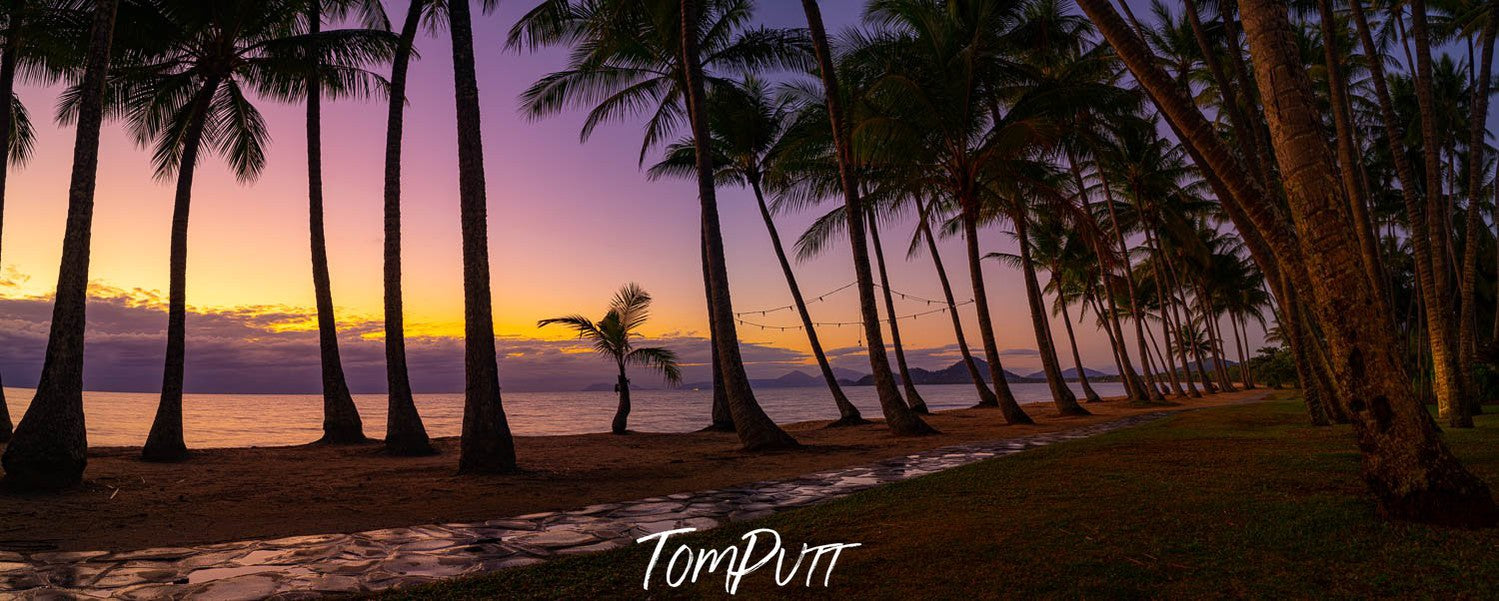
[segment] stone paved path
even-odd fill
[[[0,552],[0,599],[204,599],[208,600],[297,599],[413,585],[439,579],[536,563],[561,555],[593,552],[624,546],[647,534],[684,527],[704,529],[817,503],[874,487],[1062,441],[1088,437],[1159,419],[1178,410],[1142,414],[1064,431],[998,441],[948,446],[861,466],[830,470],[790,479],[758,482],[735,487],[590,506],[575,510],[532,514],[481,522],[417,526],[343,534],[318,535],[122,552]]]

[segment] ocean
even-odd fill
[[[295,445],[312,442],[321,436],[321,395],[186,394],[184,400],[185,441],[190,448],[210,448]],[[562,435],[607,432],[618,400],[614,392],[504,392],[502,401],[514,435]],[[84,400],[89,446],[141,446],[150,428],[159,394],[149,393],[84,392]],[[708,425],[712,391],[702,390],[632,390],[631,430],[646,432],[690,432]],[[781,423],[836,419],[837,412],[825,387],[759,389],[756,398],[771,418]],[[416,394],[415,401],[430,436],[457,436],[461,430],[463,394]],[[931,385],[918,388],[929,407],[935,410],[969,407],[977,401],[972,385]],[[368,437],[384,437],[386,396],[382,394],[354,395]],[[873,386],[845,386],[844,391],[866,417],[877,418],[881,415]],[[1021,404],[1050,403],[1049,389],[1045,383],[1010,384],[1014,395]],[[14,421],[19,422],[35,391],[8,387],[4,392]],[[1121,383],[1093,383],[1094,390],[1106,397],[1124,395]],[[1083,395],[1075,382],[1070,384],[1080,400]]]

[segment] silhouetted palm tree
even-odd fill
[[[506,47],[531,49],[560,45],[575,48],[565,69],[548,74],[522,93],[523,110],[535,117],[553,115],[571,106],[588,110],[580,135],[585,142],[598,125],[649,113],[639,159],[643,163],[648,152],[673,137],[691,116],[686,104],[688,81],[682,50],[681,4],[679,0],[622,1],[600,0],[547,0],[525,14],[509,33]],[[705,91],[733,85],[730,75],[747,75],[769,68],[805,68],[806,58],[800,34],[782,30],[749,26],[753,4],[748,0],[710,0],[698,3],[694,23],[700,34],[696,59],[702,66]],[[704,218],[701,232],[704,280],[714,361],[714,429],[724,429],[729,402],[753,401],[744,367],[720,346],[719,338],[729,335],[721,326],[733,323],[733,315],[722,306],[728,297],[716,297],[711,280],[727,266],[718,263],[709,238],[720,237],[715,220]]]
[[[864,225],[865,209],[861,200],[850,136],[852,131],[845,119],[842,96],[831,48],[816,0],[803,0],[802,4],[813,41],[819,76],[823,84],[826,112],[831,130],[832,145],[836,157],[840,184],[845,202],[844,210],[853,256],[863,327],[877,392],[887,424],[894,433],[901,435],[924,435],[937,433],[934,429],[908,408],[896,388],[883,341],[873,288],[873,279]]]
[[[616,389],[619,395],[618,407],[612,422],[611,433],[627,434],[627,419],[631,410],[630,383],[627,373],[627,365],[640,365],[660,371],[669,384],[676,385],[681,382],[681,373],[675,353],[668,349],[656,347],[634,347],[634,339],[640,335],[636,331],[649,318],[649,308],[652,300],[649,294],[637,284],[631,283],[621,288],[610,303],[610,308],[603,318],[595,322],[581,315],[576,315],[540,320],[537,327],[558,324],[568,326],[577,332],[580,339],[589,341],[596,352],[614,361],[618,370]]]
[[[82,399],[85,317],[87,296],[90,238],[98,161],[99,140],[105,109],[106,88],[116,16],[119,6],[118,0],[97,0],[93,6],[86,42],[78,41],[86,53],[74,103],[77,126],[62,255],[47,348],[37,391],[0,459],[5,471],[5,483],[15,490],[56,489],[79,484],[86,465],[87,441]]]
[[[9,142],[0,145],[0,233],[3,233],[4,212],[8,166],[24,164],[30,156],[34,141],[34,132],[26,109],[14,91],[18,71],[23,59],[23,41],[37,34],[48,37],[51,30],[45,27],[46,18],[59,11],[45,10],[51,7],[32,7],[24,0],[10,0],[1,7],[5,21],[3,54],[0,54],[0,99],[10,99],[5,110],[0,110],[0,141]],[[13,423],[4,397],[3,384],[0,384],[0,443],[8,441],[12,433]],[[29,44],[31,48],[46,48],[46,44]],[[28,62],[38,62],[36,56],[30,56]],[[41,72],[46,73],[45,64],[30,67],[42,67]]]
[[[493,321],[488,242],[487,208],[480,106],[473,50],[473,30],[468,0],[449,0],[446,4],[453,62],[456,109],[460,218],[462,233],[465,315],[465,406],[460,448],[459,473],[493,473],[510,471],[516,468],[514,444],[501,400]],[[484,7],[491,8],[497,3],[492,0],[481,0]]]
[[[839,411],[840,418],[831,425],[838,426],[868,423],[845,395],[827,359],[774,221],[772,208],[765,198],[765,188],[777,186],[777,179],[785,177],[779,171],[794,140],[788,140],[787,133],[795,116],[795,106],[789,101],[772,99],[767,85],[761,80],[752,77],[745,80],[742,87],[718,87],[708,94],[708,122],[712,135],[711,145],[714,151],[715,177],[719,183],[748,186],[754,193],[764,222],[815,359]],[[664,159],[649,170],[652,179],[667,175],[696,177],[695,147],[690,139],[670,145]]]
[[[332,86],[325,86],[317,75],[306,80],[306,130],[309,197],[309,221],[312,273],[319,338],[323,400],[323,435],[319,442],[338,444],[358,443],[366,440],[358,411],[353,402],[341,362],[330,280],[324,220],[321,109],[324,93],[334,98],[343,93],[335,79]],[[305,10],[306,30],[309,35],[318,35],[322,30],[326,3],[331,10],[326,16],[336,19],[352,11],[360,12],[367,27],[389,31],[389,24],[378,0],[303,0],[306,4]]]
[[[383,273],[384,277],[384,326],[388,405],[385,450],[394,455],[426,455],[434,452],[420,415],[415,407],[409,376],[405,346],[401,261],[402,250],[401,199],[402,145],[408,74],[417,33],[424,19],[436,9],[432,0],[411,0],[400,30],[399,39],[392,62],[385,156]]]
[[[319,83],[326,92],[360,96],[375,91],[381,80],[361,67],[388,59],[395,43],[389,33],[369,30],[297,31],[307,5],[299,0],[278,0],[270,4],[257,0],[228,0],[204,4],[195,0],[153,0],[150,16],[154,38],[136,60],[123,63],[111,76],[119,113],[126,118],[138,144],[153,146],[153,161],[158,177],[177,176],[171,238],[167,345],[161,400],[142,455],[146,460],[181,460],[187,453],[182,430],[182,404],[186,322],[186,275],[188,223],[194,173],[204,146],[222,155],[241,182],[255,179],[264,165],[269,132],[262,117],[246,93],[247,88],[269,98],[292,101],[307,97],[310,83]]]

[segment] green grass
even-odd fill
[[[1048,447],[871,490],[818,506],[673,540],[696,548],[729,546],[751,528],[772,527],[796,550],[803,543],[859,542],[864,546],[843,552],[828,588],[800,586],[774,587],[773,568],[747,575],[737,596],[748,598],[1091,598],[1499,598],[1499,530],[1465,531],[1383,522],[1358,479],[1358,457],[1347,428],[1309,428],[1299,401],[1274,402],[1193,412],[1140,428]],[[637,545],[610,552],[572,558],[384,595],[389,599],[563,598],[725,598],[723,578],[709,575],[696,586],[668,590],[657,573],[648,595],[640,589],[651,546]],[[1459,456],[1491,483],[1499,483],[1499,415],[1477,417],[1478,429],[1448,432],[1447,438]]]

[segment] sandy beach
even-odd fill
[[[379,444],[345,447],[307,446],[201,450],[184,463],[158,464],[139,462],[137,447],[91,448],[84,486],[64,494],[39,495],[0,493],[0,550],[121,550],[305,534],[347,532],[430,523],[482,520],[801,475],[829,468],[862,464],[915,451],[977,440],[993,440],[1061,430],[1160,409],[1112,401],[1087,406],[1093,417],[1059,417],[1051,406],[1028,406],[1036,426],[1004,426],[998,411],[967,409],[938,412],[929,419],[943,434],[917,438],[895,438],[881,425],[824,430],[822,421],[786,426],[806,447],[799,451],[767,454],[742,454],[732,433],[653,434],[516,437],[522,472],[503,476],[456,476],[457,439],[439,439],[440,456],[400,459],[379,454]],[[1261,389],[1186,401],[1180,408],[1222,405],[1265,393]]]

